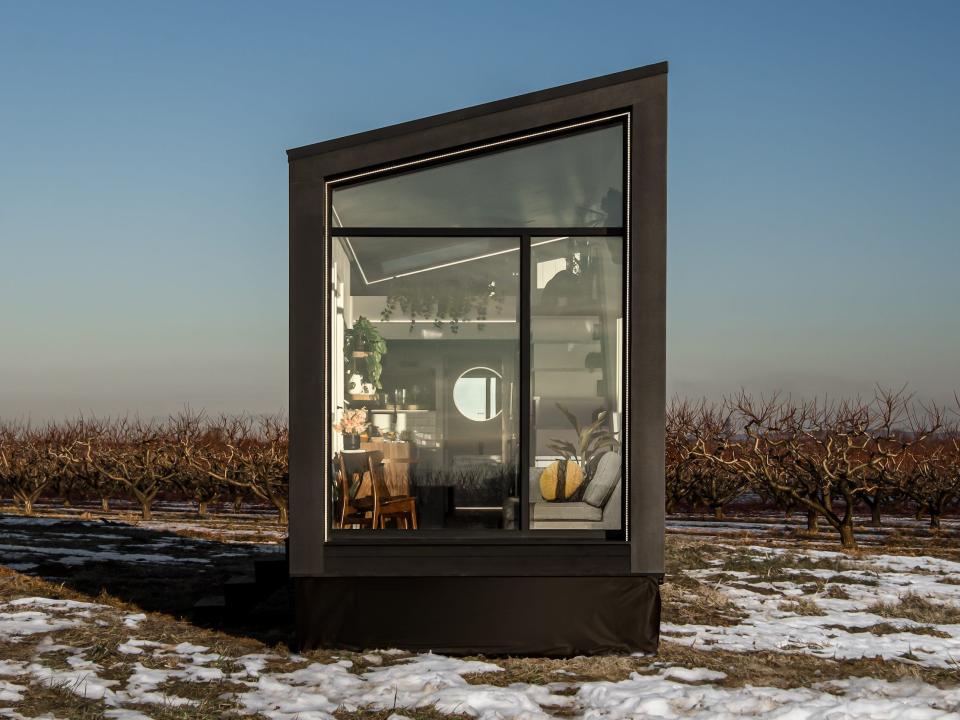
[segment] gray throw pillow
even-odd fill
[[[618,453],[611,451],[603,455],[598,464],[595,472],[584,493],[582,500],[591,505],[598,508],[603,508],[609,499],[620,479],[621,473],[621,458]]]

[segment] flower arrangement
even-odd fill
[[[349,435],[358,435],[368,427],[367,412],[367,408],[359,408],[357,409],[348,409],[344,410],[340,420],[334,426],[334,431]]]

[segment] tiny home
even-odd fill
[[[658,642],[664,525],[665,285],[666,245],[666,64],[662,63],[290,150],[290,571],[295,590],[297,631],[303,647],[389,647],[455,653],[562,655],[654,650]]]

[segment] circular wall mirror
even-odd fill
[[[501,411],[501,375],[492,369],[484,367],[474,367],[463,372],[456,381],[453,388],[453,397],[456,408],[467,419],[480,422],[490,420],[498,416]]]

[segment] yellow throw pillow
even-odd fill
[[[541,494],[546,501],[553,502],[562,502],[574,499],[584,482],[584,473],[576,461],[559,460],[544,469],[539,479]]]

